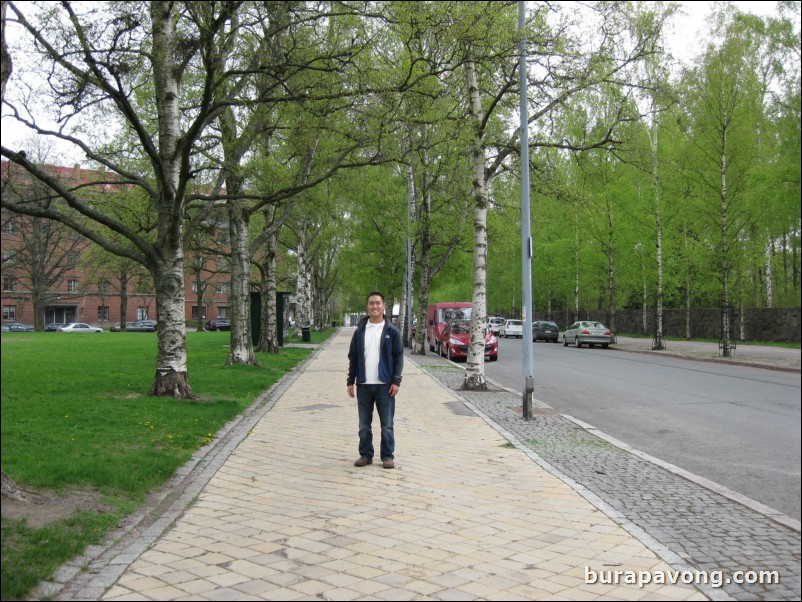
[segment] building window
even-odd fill
[[[16,277],[3,277],[3,290],[6,292],[12,292],[16,291],[16,281],[17,281]]]
[[[151,282],[146,279],[142,279],[136,282],[136,294],[145,295],[151,293]]]
[[[68,279],[67,285],[67,289],[69,293],[77,293],[78,291],[79,280],[77,279]]]
[[[138,307],[137,310],[137,320],[144,320],[149,319],[148,314],[149,316],[148,307]]]
[[[191,285],[191,289],[192,293],[196,293],[197,294],[201,287],[199,282],[197,281],[192,281]]]
[[[229,294],[230,290],[230,282],[228,281],[222,281],[217,283],[217,292],[220,294]]]
[[[220,256],[217,260],[217,268],[218,272],[231,272],[231,262],[229,257],[224,256]]]
[[[218,317],[221,319],[229,319],[229,307],[225,306],[218,306]]]
[[[192,306],[191,311],[191,317],[193,320],[197,320],[199,316],[198,315],[198,306]],[[201,319],[205,319],[206,317],[206,306],[201,307],[202,311]]]
[[[98,320],[101,321],[108,321],[109,319],[109,307],[107,306],[98,306]]]
[[[102,279],[98,284],[98,291],[100,295],[105,295],[109,294],[110,287],[108,281],[104,279]]]
[[[3,308],[3,320],[8,321],[16,321],[16,306],[12,305],[4,305]]]

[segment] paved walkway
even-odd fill
[[[62,577],[67,586],[51,593],[59,599],[150,600],[655,600],[705,600],[706,596],[690,584],[623,583],[647,572],[656,581],[688,566],[671,566],[584,497],[511,444],[408,356],[396,417],[396,470],[383,470],[379,464],[357,469],[356,405],[345,394],[346,355],[352,329],[342,329],[299,370],[220,437],[214,453],[207,450],[173,483],[174,497],[167,497],[153,519],[113,546],[96,552],[96,559]],[[587,583],[586,574],[609,581],[614,571],[624,571],[618,583]]]

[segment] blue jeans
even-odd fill
[[[381,428],[381,443],[380,450],[382,459],[389,458],[394,458],[394,429],[393,425],[395,405],[395,398],[389,395],[389,384],[379,384],[373,385],[359,384],[357,388],[357,396],[359,419],[359,450],[360,456],[365,456],[372,459],[374,455],[372,424],[374,403],[380,420]]]

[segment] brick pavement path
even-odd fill
[[[346,353],[352,330],[341,330],[265,400],[258,400],[237,425],[220,434],[220,443],[195,458],[199,474],[171,484],[177,500],[158,510],[156,521],[83,563],[78,559],[66,588],[51,591],[48,599],[161,600],[520,600],[542,599],[587,600],[703,600],[705,595],[690,585],[587,584],[584,569],[666,572],[676,569],[571,488],[510,444],[481,417],[466,409],[454,394],[410,361],[398,402],[396,470],[383,470],[380,464],[355,469],[357,418],[354,402],[345,395]]]

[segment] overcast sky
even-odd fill
[[[673,32],[667,38],[669,47],[674,55],[684,61],[690,61],[702,48],[699,32],[704,30],[706,19],[710,12],[714,2],[704,1],[682,2],[683,10],[686,14],[677,20]],[[3,118],[0,133],[2,144],[8,148],[18,148],[27,135],[27,130],[20,128],[11,119]],[[731,3],[735,5],[742,11],[764,16],[776,14],[776,2],[735,1]],[[13,86],[13,79],[9,85]]]

